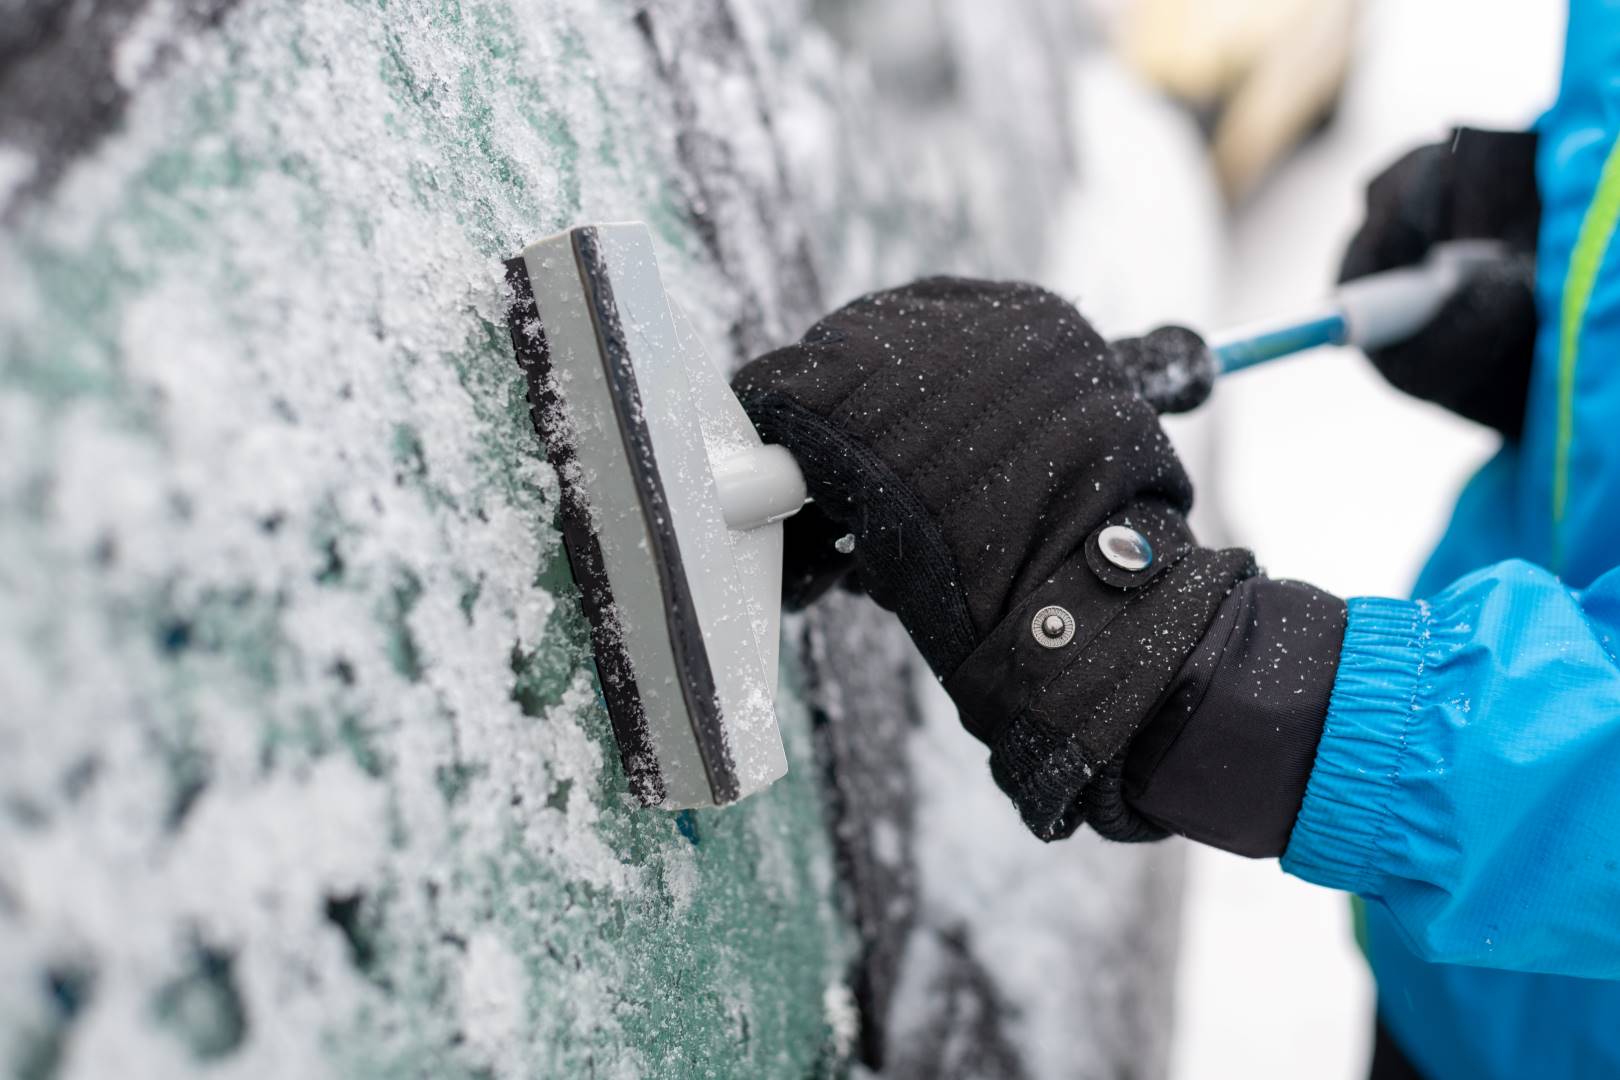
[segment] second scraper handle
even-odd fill
[[[1369,350],[1403,340],[1420,331],[1474,271],[1503,256],[1500,242],[1488,240],[1460,240],[1437,245],[1424,263],[1370,275],[1343,284],[1329,300],[1293,318],[1246,325],[1211,336],[1208,341],[1222,375],[1242,370],[1267,361],[1325,345],[1352,345]]]

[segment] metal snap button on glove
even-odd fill
[[[1044,607],[1037,611],[1031,622],[1032,634],[1037,642],[1046,648],[1057,648],[1069,643],[1074,637],[1076,625],[1075,620],[1071,613],[1061,606],[1052,605]]]
[[[1105,558],[1116,567],[1133,572],[1144,570],[1152,564],[1154,555],[1151,545],[1145,536],[1134,529],[1119,524],[1103,529],[1098,535],[1098,546]]]

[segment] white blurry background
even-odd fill
[[[1076,95],[1083,192],[1058,228],[1064,239],[1049,276],[1113,335],[1175,317],[1208,329],[1281,313],[1317,298],[1330,286],[1342,248],[1359,221],[1365,181],[1409,147],[1440,138],[1451,123],[1525,127],[1555,96],[1565,6],[1552,0],[1369,0],[1362,7],[1355,58],[1336,118],[1221,224],[1215,190],[1200,174],[1199,143],[1189,123],[1164,124],[1166,110],[1115,63],[1089,56]],[[1270,574],[1307,580],[1342,595],[1407,593],[1464,480],[1494,449],[1495,436],[1391,390],[1356,352],[1326,350],[1235,377],[1219,388],[1205,416],[1172,429],[1199,483],[1201,531],[1253,548]],[[1253,862],[1195,846],[1190,860],[1172,1073],[1175,1080],[1209,1077],[1363,1077],[1368,1061],[1373,1000],[1372,984],[1353,942],[1347,898],[1284,876],[1273,861]]]

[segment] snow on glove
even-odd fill
[[[1192,487],[1154,415],[1094,329],[1066,301],[1030,285],[935,278],[860,299],[814,325],[801,342],[755,360],[740,371],[733,386],[764,439],[787,446],[801,465],[814,503],[788,522],[790,552],[832,548],[833,539],[852,533],[854,549],[846,555],[867,594],[899,617],[959,707],[965,726],[990,747],[992,773],[1035,833],[1047,840],[1068,835],[1084,820],[1112,839],[1152,839],[1164,833],[1126,805],[1121,777],[1130,742],[1171,687],[1230,591],[1255,571],[1247,551],[1197,548],[1185,523]],[[807,599],[833,575],[825,556],[811,556],[812,568],[788,567],[790,598]],[[1132,560],[1132,533],[1152,551],[1139,568]]]
[[[1178,324],[1156,328],[1139,337],[1117,339],[1108,346],[1109,355],[1130,388],[1160,414],[1192,411],[1208,399],[1220,369],[1212,352],[1199,334]],[[799,515],[785,537],[784,603],[791,609],[802,609],[836,584],[857,592],[861,587],[853,556],[839,552],[836,541],[848,534],[845,527],[813,509]]]
[[[1500,239],[1506,248],[1501,260],[1478,271],[1442,308],[1428,326],[1408,340],[1368,353],[1373,363],[1395,387],[1517,438],[1522,428],[1537,324],[1534,294],[1535,251],[1540,205],[1535,180],[1536,135],[1458,128],[1450,141],[1412,150],[1372,181],[1366,193],[1367,217],[1352,240],[1340,268],[1340,281],[1420,262],[1435,244],[1452,239]]]

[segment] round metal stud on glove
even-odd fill
[[[1076,624],[1073,615],[1061,606],[1052,605],[1039,609],[1031,623],[1031,630],[1037,642],[1047,648],[1059,648],[1073,640]]]

